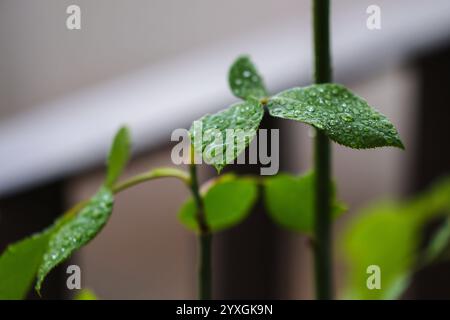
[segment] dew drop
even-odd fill
[[[347,113],[344,113],[340,115],[341,119],[345,121],[346,122],[350,122],[354,121],[354,120],[353,116]]]

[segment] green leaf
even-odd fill
[[[259,74],[255,67],[248,56],[240,56],[232,65],[229,71],[229,84],[232,91],[234,95],[241,98],[245,100],[251,97],[259,99],[269,96],[265,86],[262,78]]]
[[[432,238],[426,250],[425,255],[425,260],[427,264],[438,261],[442,259],[448,259],[450,255],[450,218],[447,218],[444,224],[443,224]]]
[[[255,180],[248,178],[240,178],[230,175],[226,175],[217,180],[206,192],[203,196],[204,206],[207,224],[214,233],[234,226],[238,224],[246,218],[255,202],[257,197],[257,186]],[[178,216],[182,224],[190,230],[198,231],[198,225],[196,217],[197,209],[191,196],[182,206],[179,212]]]
[[[254,137],[262,119],[264,114],[264,110],[258,101],[252,99],[248,101],[235,104],[224,110],[212,115],[206,115],[199,120],[195,120],[190,130],[191,142],[193,143],[195,151],[202,156],[205,162],[214,166],[219,173],[227,164],[233,163],[240,153],[245,150]]]
[[[73,300],[98,300],[98,299],[94,292],[89,289],[82,289],[76,294]]]
[[[130,134],[128,128],[122,127],[117,133],[115,137],[112,145],[110,150],[107,162],[107,171],[106,186],[112,187],[119,177],[129,159],[130,153]]]
[[[48,243],[52,233],[65,223],[74,217],[88,202],[82,201],[63,214],[63,216],[55,221],[54,224],[42,232],[26,238],[20,241],[10,245],[0,257],[0,300],[5,299],[24,299],[35,278],[35,277],[42,260],[43,255],[47,249]]]
[[[0,298],[7,299],[20,299],[24,297],[32,284],[34,278],[38,273],[37,291],[39,291],[45,276],[56,266],[65,260],[76,250],[91,240],[101,229],[107,221],[111,213],[113,201],[113,195],[110,189],[121,173],[129,157],[130,142],[128,130],[124,127],[118,131],[113,142],[108,159],[108,172],[105,186],[88,202],[82,202],[78,204],[56,221],[52,226],[41,233],[25,239],[8,247],[0,258]]]
[[[9,246],[0,257],[0,300],[16,300],[25,298],[34,280],[43,255],[47,247],[48,241],[50,234],[49,230],[41,233],[31,236]]]
[[[376,204],[364,209],[345,232],[343,247],[349,269],[348,276],[346,297],[357,299],[394,299],[399,297],[407,287],[414,271],[417,266],[424,267],[434,262],[444,254],[449,245],[449,233],[447,224],[435,235],[423,257],[420,248],[424,228],[434,219],[450,212],[450,179],[446,178],[435,184],[425,192],[416,196],[410,200]],[[365,284],[369,275],[365,272],[369,265],[378,265],[381,269],[381,290],[369,290]]]
[[[96,236],[106,223],[112,211],[113,201],[113,195],[111,190],[103,186],[98,192],[81,211],[70,219],[66,219],[51,235],[47,249],[44,254],[43,259],[38,271],[38,280],[35,288],[39,292],[43,281],[47,274],[55,267],[67,259],[76,250],[86,244]]]
[[[291,230],[310,234],[313,233],[315,212],[314,186],[315,176],[312,171],[301,176],[294,176],[286,174],[280,174],[276,176],[267,178],[264,183],[264,190],[266,207],[271,218],[280,225]],[[337,217],[346,210],[346,206],[337,201],[335,195],[334,186],[332,186],[332,213],[333,217]]]
[[[348,278],[348,286],[345,298],[356,299],[393,299],[398,298],[405,288],[407,283],[404,279],[409,279],[414,265],[417,259],[417,248],[419,239],[418,228],[418,220],[401,206],[394,203],[392,204],[382,204],[366,210],[361,217],[357,219],[346,233],[344,241],[344,249],[349,267]],[[381,271],[381,289],[368,289],[367,284],[368,277],[367,268],[372,265],[379,266]]]
[[[357,96],[341,85],[335,84],[322,84],[301,88],[293,88],[280,93],[268,100],[267,108],[272,116],[304,122],[324,131],[331,139],[340,144],[353,148],[360,149],[390,146],[404,148],[397,131],[390,121],[383,115],[371,107],[361,98]]]

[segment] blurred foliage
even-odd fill
[[[238,177],[232,174],[227,174],[213,180],[202,192],[206,221],[210,229],[214,232],[226,229],[236,225],[247,217],[257,198],[258,192],[257,183],[253,178],[247,177]],[[180,222],[190,230],[198,231],[197,210],[193,199],[191,196],[181,207],[178,215]]]
[[[82,289],[74,296],[73,300],[99,300],[98,298],[92,290],[88,289]]]
[[[308,234],[313,234],[315,208],[314,187],[315,177],[312,171],[300,176],[295,176],[283,173],[273,177],[269,177],[264,180],[264,199],[269,214],[274,221],[283,227],[291,230]],[[346,211],[346,206],[342,203],[336,200],[335,186],[331,184],[332,204],[332,214],[334,218]]]
[[[56,266],[66,260],[74,252],[94,238],[106,223],[112,211],[113,199],[113,194],[110,187],[117,180],[129,158],[130,148],[128,128],[123,127],[117,133],[112,144],[108,158],[108,166],[105,181],[99,192],[89,201],[81,202],[68,211],[51,226],[42,232],[31,236],[9,246],[0,257],[0,299],[24,299],[37,274],[39,278],[35,288],[39,292],[43,281],[48,273]]]
[[[66,260],[77,250],[93,239],[104,226],[107,222],[112,212],[114,196],[111,190],[106,187],[102,187],[99,191],[81,211],[69,219],[63,225],[53,229],[40,265],[38,270],[36,288],[39,293],[41,285],[48,273],[59,264]]]
[[[0,299],[7,300],[14,300],[23,299],[26,295],[32,284],[36,275],[37,270],[42,260],[42,258],[47,246],[50,233],[48,230],[43,232],[29,237],[9,246],[5,251],[0,258]]]
[[[444,217],[450,213],[450,179],[446,179],[437,183],[428,190],[414,198],[407,201],[388,202],[376,204],[362,210],[360,214],[354,219],[345,234],[342,245],[349,269],[345,298],[356,299],[394,299],[399,298],[409,284],[411,277],[415,271],[437,261],[448,254],[449,227],[447,221],[427,245],[425,250],[420,249],[423,243],[423,232],[425,227],[434,220]],[[381,270],[381,289],[368,289],[366,282],[369,276],[366,269],[371,265],[378,265]]]

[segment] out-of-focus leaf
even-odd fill
[[[447,218],[444,224],[440,228],[431,240],[429,245],[425,253],[425,259],[427,263],[431,263],[438,260],[443,259],[447,259],[450,255],[450,218]]]
[[[274,221],[284,227],[297,232],[310,233],[313,231],[314,223],[315,202],[314,193],[314,186],[315,176],[312,171],[301,176],[294,176],[286,174],[280,174],[276,176],[267,178],[264,183],[265,202],[268,212]],[[346,210],[346,206],[337,201],[335,195],[335,189],[332,185],[332,213],[335,218]]]
[[[263,98],[268,96],[268,93],[262,78],[248,56],[240,56],[232,65],[229,71],[229,84],[232,91],[234,95],[241,98],[245,100],[250,97],[253,97],[258,99]]]
[[[32,284],[37,273],[38,279],[36,287],[38,293],[46,275],[56,266],[65,260],[76,250],[91,240],[101,229],[107,221],[111,213],[113,201],[113,196],[110,188],[116,181],[123,169],[129,157],[129,146],[130,142],[128,130],[124,127],[117,132],[111,148],[108,159],[108,172],[105,185],[90,201],[81,202],[68,211],[51,226],[43,232],[30,237],[9,246],[0,257],[0,299],[19,299],[24,298]]]
[[[282,92],[270,98],[267,107],[272,116],[304,122],[324,131],[334,142],[353,148],[360,149],[390,146],[404,148],[397,131],[390,121],[383,115],[368,105],[366,101],[354,94],[344,87],[337,84],[320,84],[302,88],[293,88]]]
[[[42,261],[43,254],[45,253],[51,234],[62,225],[74,217],[88,202],[82,201],[69,210],[60,218],[56,220],[54,224],[42,232],[33,235],[13,244],[9,245],[0,257],[0,300],[5,299],[21,299],[25,298],[34,281],[39,267]]]
[[[446,179],[434,185],[430,189],[410,200],[402,202],[394,202],[375,205],[364,210],[353,222],[345,234],[343,243],[345,256],[349,267],[346,297],[357,299],[394,299],[399,298],[408,285],[412,275],[417,267],[424,267],[433,262],[440,256],[449,245],[449,232],[445,225],[435,236],[424,256],[420,251],[419,245],[422,241],[423,230],[429,222],[439,216],[450,213],[450,179]],[[381,289],[367,289],[366,282],[369,275],[366,271],[369,265],[378,265],[381,270]]]
[[[99,191],[81,211],[71,219],[66,221],[56,230],[51,235],[48,246],[46,250],[38,270],[38,280],[35,288],[39,292],[43,281],[46,276],[52,269],[65,260],[75,251],[93,239],[106,223],[112,211],[113,201],[113,196],[112,191],[108,188],[102,187]]]
[[[202,156],[206,163],[214,166],[219,173],[227,164],[233,163],[240,153],[246,149],[255,136],[265,111],[257,100],[249,100],[249,101],[238,103],[233,105],[229,108],[212,115],[206,115],[200,119],[194,122],[190,130],[191,141],[194,146],[195,151]]]
[[[395,290],[402,280],[408,278],[417,257],[416,251],[418,242],[417,231],[418,226],[417,221],[410,212],[403,210],[401,206],[393,204],[384,204],[368,210],[354,222],[349,230],[345,235],[344,247],[350,269],[348,274],[349,280],[347,298],[362,299],[393,299],[392,293],[400,294],[402,290]],[[379,267],[381,272],[381,289],[369,289],[366,282],[369,276],[366,269],[373,264]]]
[[[215,232],[232,227],[239,223],[246,218],[257,197],[257,188],[256,183],[253,179],[247,178],[240,178],[229,175],[221,179],[218,179],[206,192],[203,197],[206,221],[210,229]],[[194,231],[198,231],[198,225],[196,217],[197,212],[195,204],[192,198],[189,198],[182,206],[179,212],[178,216],[182,224],[189,229]]]
[[[88,289],[82,289],[75,295],[74,300],[98,300],[97,296],[95,294],[92,290]]]
[[[9,246],[0,257],[0,300],[15,300],[24,299],[35,278],[37,270],[42,260],[42,257],[47,247],[50,234],[49,230],[44,232],[31,236]]]
[[[109,154],[107,162],[107,169],[106,186],[112,187],[119,177],[129,159],[130,153],[130,147],[131,143],[130,134],[128,128],[122,127],[117,133],[112,144]]]

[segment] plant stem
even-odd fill
[[[314,253],[315,273],[316,299],[332,299],[331,240],[330,188],[331,172],[330,165],[331,159],[330,142],[327,136],[320,130],[316,130],[316,134],[314,152],[314,168],[316,176],[315,187],[315,224]],[[329,0],[313,0],[314,55],[315,83],[327,83],[332,81],[331,61],[330,50],[330,5]]]
[[[177,178],[184,182],[186,184],[190,186],[191,182],[190,177],[187,173],[178,169],[174,168],[166,167],[168,168],[160,168],[149,171],[135,176],[123,182],[116,184],[113,188],[113,192],[116,193],[120,192],[131,187],[147,181],[162,178],[172,177]]]
[[[199,226],[199,233],[198,237],[199,243],[198,290],[198,296],[200,300],[211,300],[211,284],[212,286],[211,277],[212,273],[211,256],[211,250],[212,236],[208,226],[206,220],[203,202],[199,189],[196,166],[192,161],[189,167],[190,170],[191,190],[197,210],[197,219]]]
[[[198,295],[200,300],[210,300],[212,296],[211,293],[212,283],[211,279],[212,275],[211,261],[212,259],[211,252],[212,237],[211,233],[201,233],[198,238],[200,250],[199,253],[198,288]]]
[[[189,174],[184,171],[174,168],[167,167],[163,168],[158,168],[132,177],[122,182],[116,184],[112,188],[113,193],[116,194],[129,188],[147,181],[153,180],[161,178],[166,178],[170,177],[177,178],[184,182],[187,186],[191,187],[191,182]],[[79,202],[66,212],[63,216],[67,218],[75,215],[89,203],[89,199]]]

